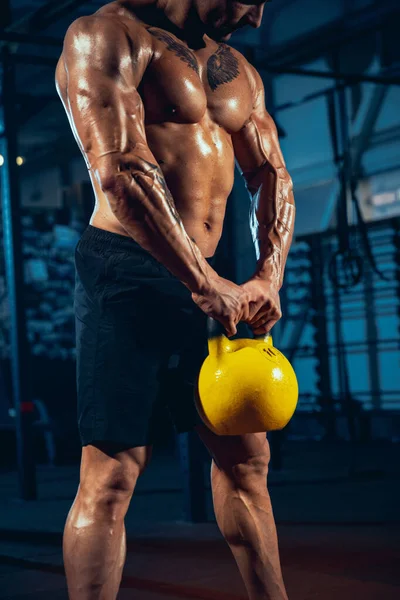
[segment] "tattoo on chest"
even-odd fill
[[[221,44],[218,49],[209,59],[207,63],[207,71],[208,81],[211,89],[214,91],[222,84],[231,82],[238,77],[240,73],[238,60],[233,54],[228,46],[224,44]]]
[[[147,28],[147,30],[152,36],[165,43],[168,49],[176,55],[179,59],[185,63],[199,75],[199,67],[196,56],[186,47],[175,40],[172,36],[167,33],[151,27]]]

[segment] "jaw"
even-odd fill
[[[212,39],[217,42],[222,42],[229,41],[232,36],[233,31],[228,31],[227,33],[223,30],[214,29],[206,32],[207,35]]]

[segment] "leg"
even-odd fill
[[[280,566],[277,534],[269,495],[266,484],[266,479],[270,454],[268,441],[265,433],[248,434],[241,436],[217,436],[204,425],[198,425],[196,429],[213,458],[211,470],[211,477],[213,500],[216,519],[221,532],[229,545],[236,561],[248,592],[250,600],[288,600],[284,585]]]
[[[79,488],[77,495],[68,516],[64,532],[63,547],[64,563],[70,600],[113,600],[117,597],[126,556],[126,540],[124,520],[138,478],[148,463],[151,456],[151,446],[139,447],[121,451],[103,443],[83,447]]]

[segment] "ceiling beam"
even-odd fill
[[[49,0],[35,11],[25,16],[20,20],[0,29],[0,48],[4,43],[21,44],[30,44],[42,46],[52,46],[61,49],[63,44],[63,40],[47,36],[39,36],[36,32],[46,29],[53,24],[68,14],[72,13],[78,8],[88,2],[88,0],[67,0],[55,2],[53,0]],[[0,24],[5,21],[1,19]]]
[[[15,64],[35,66],[43,67],[56,68],[59,58],[57,57],[47,57],[34,55],[22,54],[16,54],[11,57]]]
[[[384,22],[389,19],[400,18],[400,6],[397,0],[387,0],[380,5],[375,4],[347,14],[342,18],[335,20],[308,33],[297,36],[286,42],[266,48],[261,46],[256,47],[233,42],[232,46],[246,48],[248,53],[254,57],[254,65],[261,68],[275,67],[286,68],[312,61],[337,47],[342,45],[354,39],[379,30]]]
[[[5,29],[0,29],[0,41],[7,43],[27,44],[43,46],[50,46],[60,48],[62,47],[63,41],[57,38],[46,36],[40,36],[34,33],[18,32]]]
[[[35,102],[39,101],[43,103],[52,100],[53,96],[48,94],[40,95],[31,94],[27,93],[17,93],[16,95],[15,104],[28,104],[31,102]],[[0,105],[3,101],[3,97],[0,93]],[[57,97],[57,93],[53,94]]]
[[[243,51],[248,56],[255,59],[260,66],[265,61],[265,68],[287,67],[311,61],[333,48],[370,32],[378,30],[384,19],[400,17],[400,6],[396,0],[386,0],[386,3],[381,6],[374,5],[348,14],[345,18],[338,19],[309,33],[294,38],[282,44],[273,46],[267,49],[261,46],[255,46],[233,41],[232,45]],[[34,25],[16,29],[12,26],[5,29],[0,29],[0,41],[35,44],[46,46],[62,47],[62,40],[53,37],[30,35],[23,34]],[[68,0],[54,7],[51,13],[51,18],[44,20],[41,25],[39,20],[32,17],[29,23],[35,24],[35,30],[44,29],[75,7],[85,4],[88,0]],[[41,13],[42,7],[35,14]],[[52,0],[49,4],[54,5]]]
[[[65,16],[72,13],[77,9],[88,2],[88,0],[59,0],[55,3],[54,0],[49,0],[36,10],[10,25],[6,30],[23,33],[24,32],[30,32],[44,30]]]
[[[385,73],[385,71],[381,71],[381,75],[349,73],[344,73],[332,71],[321,71],[312,69],[296,68],[266,67],[262,64],[258,65],[254,65],[262,70],[276,74],[282,74],[336,80],[340,80],[349,85],[357,83],[372,83],[386,85],[400,85],[400,76],[394,75],[392,69],[390,75]],[[22,54],[15,54],[12,58],[17,64],[28,65],[47,66],[51,68],[55,68],[59,59],[46,56]]]
[[[339,80],[348,84],[363,83],[372,83],[386,85],[400,85],[400,76],[384,75],[382,76],[378,75],[350,73],[344,73],[333,71],[327,71],[299,68],[295,68],[267,67],[259,65],[264,71],[280,74],[284,74],[326,79]]]
[[[45,36],[38,36],[36,32],[46,29],[53,24],[64,17],[68,14],[73,14],[77,9],[86,4],[88,0],[59,0],[55,3],[54,0],[49,0],[36,10],[16,22],[12,23],[0,30],[0,49],[4,44],[11,43],[15,45],[22,44],[33,44],[48,47],[54,47],[61,51],[63,44],[63,40]],[[19,115],[19,126],[24,124],[53,100],[49,99],[47,103],[38,106],[34,100],[29,106],[25,106],[23,111]],[[46,65],[55,68],[57,61],[50,58],[46,56],[42,61],[40,57],[26,57],[22,64],[35,64]],[[2,19],[0,24],[6,24],[8,20]],[[16,57],[16,47],[14,47],[12,55]]]
[[[0,7],[0,27],[6,27],[11,21],[11,5],[9,1],[5,1],[7,2],[1,2]]]

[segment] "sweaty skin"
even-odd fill
[[[275,125],[265,109],[264,89],[260,76],[241,54],[226,44],[232,32],[245,24],[260,26],[265,3],[258,0],[121,0],[102,7],[95,15],[78,19],[69,27],[56,73],[56,84],[77,142],[87,163],[97,202],[90,223],[95,227],[132,237],[182,281],[191,290],[194,303],[225,325],[228,334],[235,334],[237,322],[248,321],[256,335],[266,333],[280,317],[279,291],[293,231],[295,213],[291,182],[279,146]],[[104,443],[83,447],[79,490],[68,516],[63,539],[64,561],[70,600],[116,599],[126,558],[126,533],[124,521],[138,478],[147,466],[153,447],[137,447],[117,452]],[[250,600],[288,600],[281,572],[275,523],[266,483],[269,460],[269,444],[264,432],[238,436],[216,436],[203,423],[195,428],[212,456],[211,482],[216,521],[236,560]],[[221,235],[227,200],[233,186],[235,157],[252,193],[252,226],[260,250],[254,276],[240,286],[219,277],[204,258],[213,256]],[[180,27],[192,7],[208,32],[188,39]],[[159,17],[164,12],[168,22]]]
[[[112,2],[91,16],[78,18],[68,29],[56,73],[57,89],[66,111],[75,137],[85,159],[95,194],[95,208],[90,222],[93,226],[133,238],[163,264],[189,288],[195,301],[206,313],[220,319],[233,334],[240,319],[255,325],[269,319],[271,324],[280,318],[278,291],[282,284],[284,268],[293,233],[294,205],[291,182],[282,157],[274,123],[266,111],[262,80],[256,71],[238,51],[205,35],[195,49],[172,32],[144,20],[139,1],[135,11],[135,2]],[[252,205],[260,252],[255,276],[240,288],[218,276],[204,259],[214,254],[222,233],[227,199],[233,187],[235,156],[252,193],[260,191]]]

